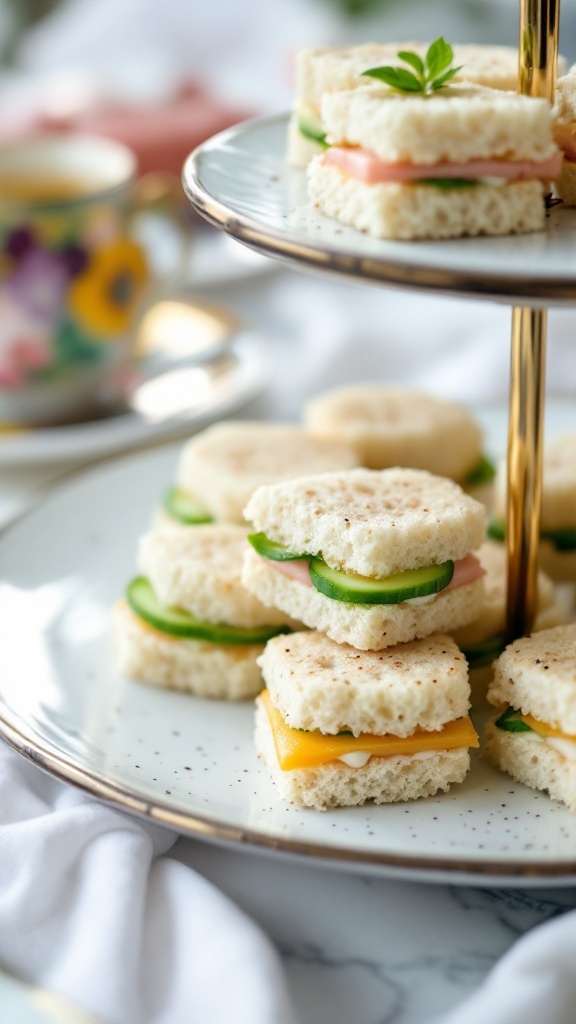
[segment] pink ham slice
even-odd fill
[[[454,573],[451,581],[444,591],[452,590],[475,581],[486,573],[476,556],[470,553],[463,559],[454,563]],[[306,586],[313,586],[310,576],[308,560],[275,561],[264,558],[265,562],[286,576]]]
[[[386,163],[367,149],[333,146],[327,150],[323,157],[324,163],[337,167],[350,176],[368,183],[390,182],[403,183],[417,181],[421,179],[473,179],[495,177],[511,180],[538,178],[548,182],[557,176],[561,168],[562,154],[558,151],[545,161],[539,162],[503,160],[474,160],[461,164],[446,162],[430,165],[406,163]]]

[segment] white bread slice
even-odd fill
[[[376,237],[403,241],[485,235],[501,235],[542,231],[545,225],[544,188],[538,180],[519,181],[498,185],[481,184],[455,189],[443,189],[428,185],[389,183],[370,184],[347,176],[337,167],[326,165],[321,155],[312,159],[308,167],[308,192],[311,202],[323,213],[347,225]]]
[[[445,161],[460,164],[476,159],[492,159],[545,161],[558,151],[552,132],[552,110],[547,100],[466,85],[454,85],[429,97],[396,93],[386,88],[363,88],[324,95],[322,103],[322,114],[329,142],[366,148],[386,162],[434,165]]]
[[[542,505],[541,514],[541,528],[545,530],[556,530],[568,527],[576,527],[576,431],[556,436],[545,443],[543,453]],[[506,464],[503,459],[498,466],[495,484],[495,514],[501,518],[505,518],[506,503]]]
[[[358,465],[358,458],[353,448],[344,442],[312,437],[302,428],[288,424],[263,422],[226,421],[211,426],[190,440],[183,448],[177,472],[177,484],[196,498],[219,521],[242,522],[242,511],[254,490],[260,485],[310,474],[350,468]]]
[[[504,632],[506,619],[507,561],[506,550],[503,544],[487,540],[475,553],[486,572],[484,579],[484,599],[481,613],[477,619],[465,626],[448,631],[461,648],[470,648]],[[538,576],[538,613],[544,613],[552,609],[556,602],[554,583],[541,571]]]
[[[576,130],[576,68],[572,67],[569,74],[557,79],[554,112],[554,133],[557,144],[564,152],[565,156],[559,176],[555,179],[554,183],[557,193],[566,205],[576,205]]]
[[[460,481],[477,465],[483,450],[482,431],[463,405],[438,398],[418,390],[397,386],[359,384],[339,388],[317,395],[305,405],[304,422],[308,430],[316,435],[350,443],[355,447],[363,466],[376,469],[398,466],[417,468]]]
[[[356,88],[371,82],[377,88],[376,80],[360,77],[363,70],[387,64],[400,65],[397,55],[398,51],[412,51],[424,58],[429,43],[409,42],[371,43],[349,47],[310,48],[297,52],[295,74],[297,95],[303,100],[318,108],[325,93]],[[453,81],[464,81],[496,89],[516,92],[518,80],[518,50],[512,47],[470,44],[457,44],[453,47],[454,53],[453,66],[463,66]],[[559,55],[558,62],[558,75],[564,75],[566,67],[566,59]]]
[[[528,733],[510,733],[498,728],[491,722],[486,725],[486,735],[487,741],[482,755],[495,766],[510,775],[517,781],[534,789],[547,791],[552,798],[565,804],[571,812],[576,812],[576,762],[570,760],[545,743],[536,740]]]
[[[452,783],[462,783],[469,769],[470,756],[467,748],[438,752],[423,758],[402,756],[372,757],[363,768],[351,768],[341,762],[335,761],[314,768],[282,771],[279,766],[268,716],[262,704],[257,700],[255,740],[257,754],[263,759],[280,796],[289,802],[305,808],[324,810],[330,807],[360,805],[371,799],[377,804],[411,800],[433,795],[439,791],[447,791]]]
[[[263,645],[219,645],[201,641],[173,638],[150,627],[136,616],[123,601],[117,603],[113,610],[113,635],[120,673],[147,684],[188,693],[203,698],[238,700],[254,697],[262,688],[262,681],[256,658],[263,652]]]
[[[193,528],[174,524],[169,527],[151,530],[140,539],[138,565],[140,573],[148,579],[160,604],[166,608],[175,607],[185,610],[200,620],[248,628],[269,625],[296,625],[285,614],[268,608],[246,591],[242,583],[242,565],[245,552],[248,547],[245,528],[229,524],[202,525]]]
[[[456,483],[421,470],[393,468],[384,470],[356,469],[340,473],[326,473],[259,488],[253,495],[244,512],[245,518],[253,524],[256,531],[262,531],[293,553],[320,555],[331,567],[379,578],[410,569],[440,564],[448,559],[460,560],[483,543],[486,527],[486,512],[484,507],[464,493]]]
[[[565,157],[563,161],[560,173],[554,181],[555,189],[559,196],[567,206],[576,206],[576,162]]]
[[[258,661],[271,701],[291,728],[335,734],[343,730],[380,735],[410,736],[418,728],[433,731],[441,730],[447,722],[468,715],[469,687],[466,661],[453,640],[443,634],[396,646],[383,652],[360,652],[351,646],[338,644],[315,630],[271,639]]]
[[[435,595],[432,600],[423,602],[405,602],[395,605],[364,605],[336,601],[297,581],[286,577],[269,562],[251,550],[246,554],[243,576],[245,587],[269,607],[282,609],[286,614],[310,627],[324,632],[337,643],[349,645],[363,651],[378,651],[397,644],[428,636],[436,632],[444,632],[473,620],[480,612],[483,596],[483,579]]]
[[[539,632],[530,637],[522,638],[509,645],[495,663],[495,674],[488,691],[488,702],[498,707],[509,705],[525,714],[531,714],[537,719],[569,735],[576,735],[576,622]]]

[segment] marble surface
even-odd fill
[[[267,856],[181,839],[172,854],[210,879],[261,925],[280,951],[302,1024],[434,1024],[478,987],[490,969],[518,937],[539,924],[576,906],[576,889],[537,890],[485,889],[426,885],[376,879],[305,864],[277,856]]]

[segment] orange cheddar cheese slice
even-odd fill
[[[424,751],[435,751],[479,746],[479,739],[469,716],[448,722],[441,731],[430,731],[418,729],[409,737],[403,738],[389,734],[385,735],[363,734],[356,737],[350,734],[327,735],[316,731],[305,731],[289,727],[270,700],[268,691],[264,690],[257,699],[263,704],[269,719],[280,768],[285,771],[312,768],[335,760],[347,754],[362,751],[377,757],[383,757],[402,754],[408,756]]]
[[[555,728],[550,725],[535,718],[530,714],[523,714],[519,716],[531,729],[543,738],[552,737],[567,740],[576,743],[576,735],[567,734],[560,730]]]

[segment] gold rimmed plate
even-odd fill
[[[573,305],[576,300],[576,210],[557,205],[548,211],[545,231],[530,234],[435,241],[401,242],[375,239],[322,215],[307,201],[305,172],[288,166],[286,155],[288,115],[247,121],[208,140],[186,160],[183,177],[184,188],[194,208],[210,222],[256,250],[305,268],[349,276],[363,281],[526,305]]]
[[[279,800],[263,766],[253,754],[253,705],[203,701],[139,684],[117,674],[109,633],[110,609],[134,571],[137,540],[149,523],[154,505],[173,477],[179,448],[172,446],[115,460],[68,481],[0,537],[0,613],[2,625],[0,652],[0,735],[17,750],[49,772],[114,805],[190,835],[288,855],[320,859],[324,865],[432,881],[494,885],[563,885],[576,881],[576,818],[544,795],[518,785],[475,757],[467,781],[446,794],[409,804],[341,809],[324,813],[301,811]],[[502,410],[487,410],[482,417],[492,452],[502,443],[506,414]],[[558,431],[575,415],[574,405],[549,405]]]

